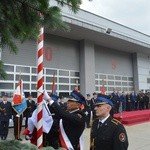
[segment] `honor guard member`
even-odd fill
[[[61,105],[59,106],[65,110],[67,109],[67,103],[66,103],[64,98],[63,95],[60,99],[59,105]]]
[[[85,103],[85,99],[81,94],[74,90],[71,94],[71,97],[68,99],[67,104],[67,110],[66,112],[63,108],[62,110],[61,107],[51,99],[47,99],[47,100],[49,103],[49,107],[54,110],[54,111],[58,116],[60,119],[59,125],[60,129],[60,137],[59,135],[60,141],[60,147],[62,147],[68,150],[83,150],[83,142],[82,138],[83,138],[82,134],[84,130],[85,126],[85,118],[84,114],[80,109],[82,103]]]
[[[96,117],[95,114],[95,109],[94,111],[96,99],[97,97],[97,93],[94,92],[93,94],[93,98],[91,100],[91,109],[92,113],[93,117],[92,115],[93,119],[92,117],[93,121]]]
[[[128,148],[128,139],[126,131],[124,127],[119,121],[115,119],[110,116],[110,111],[112,107],[113,104],[112,101],[110,101],[109,97],[100,95],[102,96],[98,96],[95,105],[95,109],[97,118],[93,123],[91,133],[91,150],[127,150]]]
[[[12,109],[11,104],[8,100],[8,96],[5,92],[4,95],[2,97],[2,102],[0,102],[0,132],[1,140],[6,140],[8,133],[9,121],[12,117]]]
[[[84,107],[83,112],[85,113],[86,125],[87,128],[90,128],[90,124],[91,112],[91,101],[90,94],[87,94],[87,98],[86,98]]]
[[[33,99],[32,95],[31,94],[28,96],[28,100],[26,101],[27,103],[27,108],[24,112],[24,114],[23,114],[26,119],[25,122],[25,128],[27,128],[28,120],[29,117],[31,117],[33,112],[36,108],[36,104],[34,100]]]

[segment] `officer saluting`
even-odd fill
[[[57,114],[60,119],[59,125],[60,129],[60,146],[67,149],[68,150],[81,150],[83,145],[82,142],[82,134],[85,127],[85,117],[83,113],[80,109],[82,103],[85,103],[85,99],[81,94],[74,90],[71,94],[72,97],[69,98],[67,102],[67,111],[66,111],[60,107],[60,106],[51,99],[49,98],[50,99],[43,98],[48,101],[50,109],[51,108]]]
[[[97,97],[95,105],[96,116],[98,117],[93,123],[92,127],[91,136],[91,150],[127,150],[128,146],[128,140],[126,131],[124,127],[119,121],[115,119],[110,116],[110,111],[113,105],[109,98],[110,97],[100,95],[100,96]]]
[[[12,117],[12,113],[11,109],[12,110],[11,104],[8,100],[7,102],[8,97],[6,93],[2,96],[3,101],[0,103],[0,132],[1,140],[6,140],[8,133],[9,119],[13,118]]]

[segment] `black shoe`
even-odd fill
[[[20,138],[16,140],[21,141],[23,140]]]
[[[1,140],[6,140],[6,137],[1,137]]]

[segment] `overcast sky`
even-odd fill
[[[143,33],[150,35],[150,0],[93,0],[89,2],[89,0],[82,0],[83,2],[83,3],[80,8],[91,12],[98,15],[116,22],[122,24],[126,26],[134,29]]]

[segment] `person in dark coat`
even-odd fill
[[[92,117],[93,121],[96,117],[95,114],[95,109],[94,111],[96,99],[97,97],[97,93],[95,92],[94,91],[93,96],[91,99],[91,104],[90,102],[91,105]]]
[[[98,96],[97,99],[95,106],[96,116],[98,117],[93,123],[91,133],[91,150],[127,150],[128,148],[128,139],[126,131],[124,127],[119,121],[115,119],[110,116],[110,111],[113,105],[112,101],[109,100],[107,96]]]
[[[85,113],[86,119],[85,117],[86,121],[86,127],[89,128],[90,128],[90,124],[91,114],[91,101],[90,94],[87,94],[87,98],[86,98],[84,107],[83,112]]]
[[[144,93],[142,89],[141,92],[140,90],[137,98],[139,103],[139,110],[144,110]]]
[[[127,111],[131,111],[132,109],[132,105],[131,98],[129,93],[127,93],[126,98],[126,109]]]
[[[6,140],[8,134],[9,120],[12,119],[12,109],[11,104],[8,100],[8,98],[7,94],[4,94],[2,97],[3,101],[2,99],[2,102],[0,102],[0,132],[1,140]]]
[[[52,147],[55,149],[58,149],[59,147],[59,119],[60,121],[59,117],[51,107],[48,107],[51,114],[52,114],[53,122],[52,126],[49,132],[50,133],[44,133],[43,131],[43,147],[51,146]],[[60,105],[61,109],[66,110],[66,107],[63,105],[67,105],[63,103],[64,101],[64,99],[63,101],[61,97],[61,102],[58,102],[59,97],[57,95],[51,94],[50,96],[52,100],[53,100]]]
[[[117,91],[113,91],[113,93],[111,95],[111,99],[113,103],[114,113],[118,113],[119,112],[120,98],[119,93]]]
[[[63,95],[60,99],[59,104],[62,109],[66,110],[67,108],[67,103],[66,103],[64,98]]]
[[[54,102],[50,97],[49,99],[43,98],[48,101],[49,105],[50,108],[54,110],[54,111],[58,116],[60,119],[59,125],[60,129],[60,146],[67,149],[79,150],[80,149],[79,147],[82,146],[83,146],[82,143],[79,142],[82,135],[83,132],[85,127],[85,118],[84,114],[80,109],[82,103],[85,102],[85,99],[81,94],[74,90],[71,94],[72,97],[69,97],[68,101],[67,102],[67,111],[61,109],[60,105],[57,104],[59,103]],[[82,144],[79,146],[79,143]],[[66,142],[63,142],[64,141]]]
[[[145,96],[144,97],[145,109],[149,109],[149,94],[146,90]]]
[[[34,100],[33,99],[32,95],[29,95],[28,98],[27,102],[26,100],[27,104],[27,109],[24,111],[23,116],[24,116],[26,120],[25,121],[25,128],[27,128],[28,122],[28,118],[31,117],[33,112],[36,108],[36,104]]]

